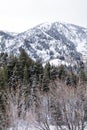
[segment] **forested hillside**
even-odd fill
[[[44,67],[42,64],[40,60],[38,59],[35,61],[32,60],[25,51],[24,49],[21,49],[20,54],[19,56],[11,55],[13,54],[10,55],[6,53],[1,53],[0,56],[0,130],[6,130],[9,128],[14,128],[11,130],[18,130],[22,127],[23,130],[29,130],[27,129],[33,126],[38,130],[51,130],[50,125],[55,126],[57,130],[63,130],[63,126],[64,126],[69,130],[76,130],[77,127],[80,130],[84,130],[86,121],[87,121],[87,89],[86,80],[87,82],[86,68],[82,61],[76,66],[68,66],[64,65],[58,66],[50,65],[49,61]]]

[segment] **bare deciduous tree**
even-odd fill
[[[85,89],[86,88],[81,88],[84,86],[80,84],[77,87],[77,88],[64,86],[64,84],[57,84],[56,91],[54,90],[55,91],[54,93],[52,88],[52,95],[53,101],[55,101],[56,106],[58,103],[58,106],[61,113],[61,122],[63,123],[60,123],[60,121],[58,117],[54,118],[55,120],[56,125],[58,129],[61,128],[59,129],[63,130],[63,126],[65,125],[67,129],[68,130],[84,130],[85,126],[85,119],[84,121],[85,115],[85,109],[86,99],[85,94],[86,96]],[[57,111],[58,109],[56,109],[56,113],[58,113],[58,111]],[[55,107],[54,108],[55,110]],[[57,114],[56,115],[57,117]]]

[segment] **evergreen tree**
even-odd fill
[[[34,62],[28,55],[25,51],[24,49],[21,49],[20,53],[19,60],[20,61],[22,66],[23,66],[24,69],[25,65],[29,67],[29,66],[33,64]]]
[[[66,85],[75,86],[77,84],[78,78],[77,77],[72,70],[68,72],[67,71],[67,75],[65,79]]]
[[[4,86],[6,82],[6,79],[5,81],[6,77],[5,72],[3,67],[1,67],[0,70],[0,86]]]
[[[64,80],[66,76],[66,73],[65,68],[62,64],[58,69],[58,75],[59,79]]]
[[[27,84],[28,82],[28,77],[29,79],[28,74],[28,69],[26,65],[25,65],[24,69],[23,80],[24,84]]]
[[[37,81],[41,81],[41,77],[42,79],[41,75],[43,75],[43,67],[41,62],[39,61],[41,60],[37,60],[34,66],[36,76],[37,80]]]
[[[28,58],[28,55],[23,48],[22,50],[21,48],[20,53],[19,59],[23,65],[25,65]]]
[[[84,71],[84,69],[81,69],[79,73],[79,80],[82,81],[87,81],[87,77]]]
[[[49,80],[50,80],[51,76],[51,66],[49,62],[45,65],[44,72],[44,77]]]

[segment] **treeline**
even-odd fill
[[[11,54],[11,55],[6,54],[8,53],[1,53],[0,56],[0,87],[7,86],[7,85],[15,88],[17,86],[18,82],[22,84],[30,84],[31,86],[36,83],[36,84],[40,84],[42,90],[47,91],[48,91],[48,84],[52,81],[58,79],[64,82],[65,82],[66,85],[75,86],[80,81],[78,80],[85,81],[86,81],[87,77],[84,70],[84,64],[82,62],[77,66],[72,66],[74,67],[68,66],[68,67],[63,65],[55,67],[56,66],[50,65],[49,61],[43,68],[43,66],[40,60],[39,59],[35,61],[31,59],[25,51],[24,49],[21,49],[20,54],[18,57]]]

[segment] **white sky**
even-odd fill
[[[39,24],[46,22],[51,22],[58,21],[62,22],[62,21],[78,25],[82,26],[87,28],[87,0],[0,0],[0,30],[4,30],[14,32],[19,32],[27,30]]]

